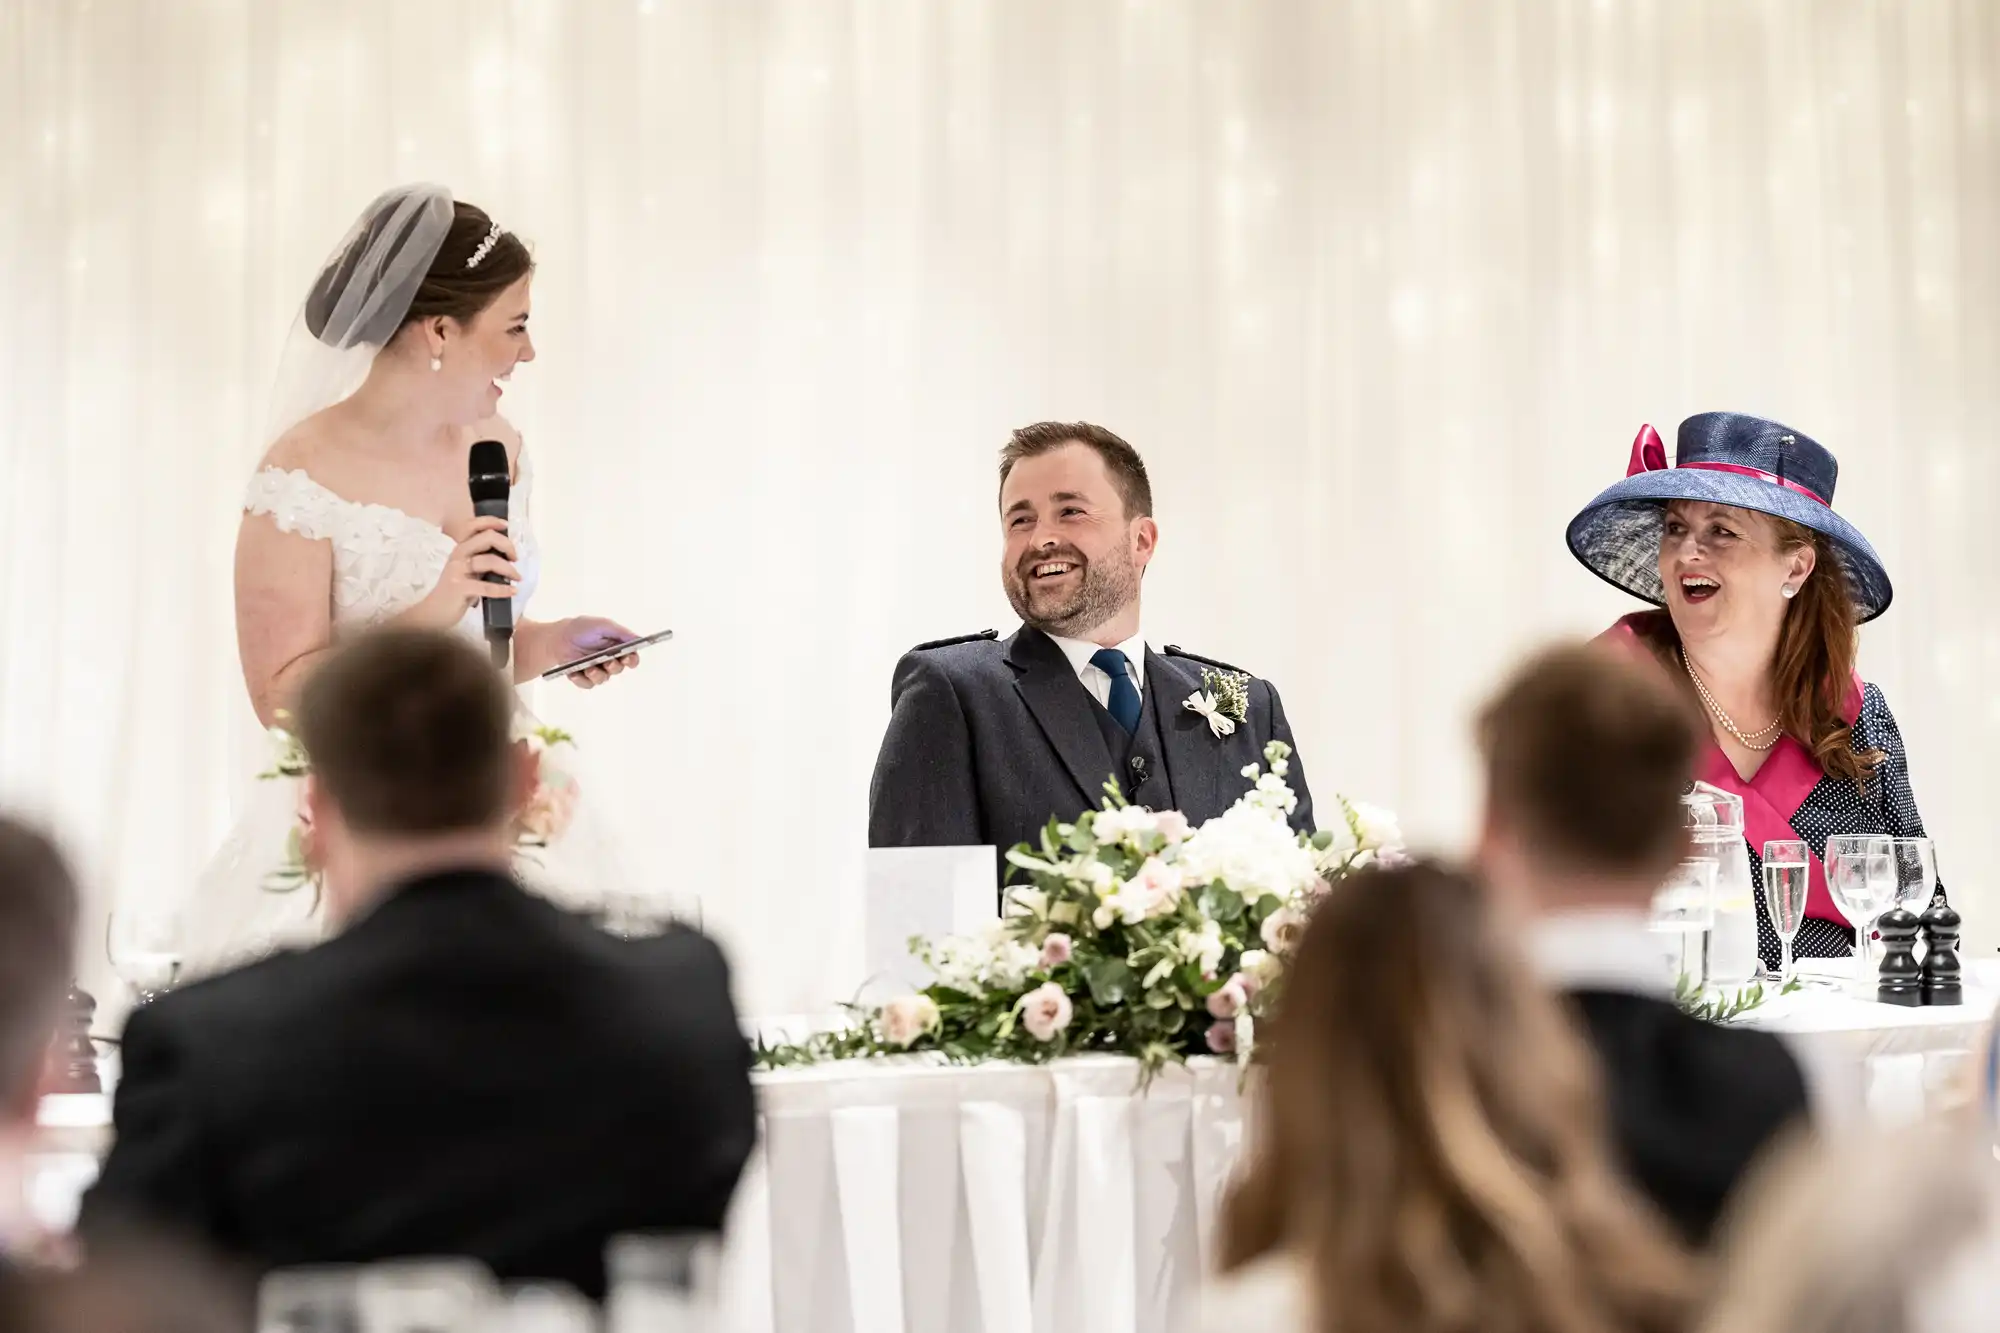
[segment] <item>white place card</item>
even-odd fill
[[[908,951],[909,937],[975,933],[997,919],[996,850],[990,846],[869,848],[865,865],[864,992],[872,999],[913,992],[931,980],[927,968]]]

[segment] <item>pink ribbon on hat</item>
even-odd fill
[[[1635,476],[1644,472],[1668,470],[1664,443],[1658,433],[1649,423],[1640,428],[1633,444],[1627,477]],[[1794,481],[1759,469],[1737,464],[1707,461],[1696,461],[1677,464],[1680,468],[1724,472],[1753,477],[1789,489],[1829,508],[1829,502],[1815,492]]]

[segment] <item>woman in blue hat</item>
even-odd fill
[[[1736,413],[1704,413],[1682,422],[1672,468],[1659,435],[1648,425],[1638,433],[1627,478],[1593,499],[1567,527],[1570,551],[1599,577],[1663,609],[1630,614],[1611,632],[1649,650],[1700,701],[1712,734],[1698,776],[1743,798],[1754,883],[1761,880],[1760,854],[1766,841],[1802,839],[1809,848],[1811,882],[1806,917],[1794,945],[1798,956],[1843,956],[1852,949],[1853,931],[1828,892],[1820,853],[1834,834],[1923,835],[1900,733],[1880,690],[1856,674],[1857,626],[1886,611],[1893,593],[1881,561],[1864,537],[1830,508],[1839,466],[1823,445],[1779,423]],[[1781,946],[1758,894],[1759,950],[1767,967],[1775,971]]]

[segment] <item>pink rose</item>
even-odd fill
[[[1062,933],[1053,933],[1045,940],[1040,957],[1040,966],[1044,969],[1053,968],[1069,961],[1072,957],[1073,947],[1070,937]]]
[[[927,996],[919,994],[898,997],[887,1002],[879,1013],[879,1025],[882,1039],[890,1044],[907,1048],[922,1035],[936,1027],[941,1018],[936,1003]]]
[[[1242,975],[1238,974],[1233,976],[1218,989],[1207,997],[1206,1008],[1212,1016],[1219,1019],[1232,1019],[1246,1007],[1249,999]]]
[[[1071,1001],[1062,988],[1053,982],[1048,982],[1023,997],[1021,1002],[1022,1024],[1037,1041],[1047,1042],[1053,1040],[1056,1034],[1069,1026],[1073,1013]]]
[[[1273,953],[1289,954],[1297,945],[1305,930],[1305,916],[1291,907],[1283,907],[1274,912],[1264,920],[1260,930],[1262,940]]]
[[[1177,867],[1169,865],[1154,856],[1143,862],[1130,884],[1143,903],[1145,916],[1160,915],[1172,910],[1182,892],[1183,874]]]
[[[550,844],[562,836],[574,816],[577,794],[576,786],[564,778],[553,782],[547,781],[539,782],[521,813],[519,820],[520,835],[527,840],[540,845]]]
[[[1222,1020],[1211,1024],[1206,1032],[1206,1044],[1213,1053],[1220,1055],[1233,1053],[1236,1049],[1236,1033],[1233,1021]]]

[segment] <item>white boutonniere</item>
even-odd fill
[[[1248,677],[1239,673],[1203,668],[1201,673],[1202,689],[1189,696],[1183,705],[1185,709],[1202,715],[1207,721],[1213,735],[1219,739],[1233,734],[1237,724],[1247,722],[1248,700]]]

